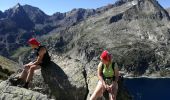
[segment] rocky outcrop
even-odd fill
[[[16,77],[20,74],[13,74],[8,80],[0,82],[0,94],[1,94],[0,98],[3,98],[4,100],[21,99],[27,98],[29,100],[33,99],[38,100],[40,99],[45,100],[51,99],[60,100],[89,100],[89,98],[91,94],[94,90],[96,86],[97,79],[96,75],[91,74],[90,78],[89,75],[83,67],[83,63],[82,65],[78,60],[72,59],[68,57],[65,58],[61,57],[56,57],[57,61],[60,66],[53,62],[45,67],[43,67],[39,70],[35,71],[35,75],[34,75],[33,79],[29,85],[29,90],[14,86],[13,86],[9,80],[14,77]],[[123,83],[119,83],[119,88],[118,100],[131,100],[131,98],[128,93],[127,91],[122,84]]]
[[[4,17],[4,15],[2,11],[0,11],[0,19]]]
[[[44,68],[42,68],[42,75],[44,78],[45,83],[49,86],[52,93],[56,98],[56,99],[63,100],[69,100],[67,99],[74,100],[78,100],[83,99],[85,100],[87,92],[87,88],[84,76],[83,75],[83,68],[81,64],[77,63],[74,62],[76,61],[69,59],[71,60],[63,60],[62,62],[66,61],[66,63],[59,63],[61,67],[60,67],[54,63],[52,63],[46,67]]]
[[[58,12],[49,17],[49,19],[47,19],[46,23],[49,24],[50,22],[50,25],[54,26],[58,26],[55,28],[64,28],[68,27],[67,28],[71,26],[75,25],[81,21],[87,19],[88,17],[96,14],[96,11],[93,9],[84,9],[80,8],[78,9],[74,9],[71,11],[64,13],[60,13]]]
[[[29,90],[22,88],[11,86],[7,83],[9,82],[4,81],[2,82],[0,82],[0,99],[3,100],[15,100],[13,99],[20,100],[34,100],[32,99],[37,100],[49,100],[46,95],[44,95],[40,93]]]
[[[155,72],[162,70],[167,70],[164,68],[169,67],[169,61],[170,59],[168,55],[169,51],[169,16],[165,10],[160,6],[156,0],[133,0],[125,3],[120,6],[117,6],[110,9],[103,13],[98,16],[91,17],[86,20],[79,23],[79,24],[72,27],[64,31],[59,35],[57,33],[56,37],[49,38],[50,40],[49,44],[56,44],[59,42],[55,41],[57,38],[62,36],[64,43],[62,47],[62,51],[56,47],[51,46],[53,50],[56,54],[65,55],[69,55],[71,58],[80,60],[81,63],[89,65],[84,69],[87,69],[87,74],[92,72],[88,72],[91,68],[93,71],[92,73],[97,70],[91,66],[97,66],[97,64],[93,63],[99,61],[99,56],[103,49],[104,48],[109,50],[113,55],[113,59],[120,64],[120,67],[128,73],[131,73],[136,76],[146,74],[148,75]]]
[[[134,4],[134,6],[125,12],[124,18],[127,20],[127,19],[129,20],[142,18],[145,19],[149,18],[151,19],[160,20],[164,19],[168,20],[170,19],[169,15],[164,8],[163,9],[161,5],[159,5],[159,3],[155,0],[134,0],[130,3],[132,3],[133,6]]]
[[[33,7],[29,5],[24,5],[23,8],[30,19],[33,23],[40,24],[44,24],[44,23],[48,18],[50,16],[47,15],[42,11],[38,8],[37,7]]]
[[[5,11],[4,14],[6,17],[6,18],[11,19],[16,23],[17,27],[22,28],[26,30],[29,30],[33,28],[34,27],[34,23],[30,20],[27,14],[23,8],[20,4],[18,4],[11,9]]]
[[[166,10],[169,14],[170,16],[170,8],[166,9]]]
[[[8,78],[9,76],[17,71],[18,68],[19,70],[19,67],[17,63],[8,59],[4,57],[0,56],[0,79],[3,79],[4,80]]]
[[[120,6],[128,2],[133,1],[131,0],[117,0],[114,5],[115,6]]]

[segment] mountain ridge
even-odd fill
[[[169,50],[167,50],[169,46],[169,16],[163,9],[158,9],[154,4],[154,3],[148,0],[142,0],[135,3],[134,1],[126,3],[124,5],[113,8],[107,11],[99,16],[91,17],[68,29],[62,32],[59,36],[63,38],[62,41],[64,41],[64,45],[59,46],[58,44],[62,44],[60,40],[55,41],[55,36],[53,33],[53,38],[47,43],[56,44],[53,48],[58,54],[63,53],[64,55],[68,55],[72,58],[77,59],[85,63],[93,63],[93,59],[95,62],[102,49],[102,48],[106,48],[115,56],[114,59],[116,61],[129,72],[133,72],[134,75],[139,75],[151,73],[151,69],[156,71],[169,66],[168,61],[169,58],[168,55]],[[142,7],[147,7],[141,5],[148,5],[152,5],[146,10],[141,11]],[[165,55],[160,54],[160,52],[164,52]],[[165,65],[162,61],[168,62]],[[91,68],[87,68],[89,72]],[[159,56],[164,56],[160,58],[159,60]]]
[[[166,9],[170,16],[170,8],[168,8]]]

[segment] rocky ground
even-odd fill
[[[19,70],[19,65],[15,62],[4,57],[0,56],[0,79],[5,79],[9,77],[9,76],[17,71],[18,68]]]
[[[1,94],[0,99],[3,100],[15,100],[13,99],[18,100],[49,100],[46,95],[33,91],[26,89],[14,86],[10,86],[8,83],[9,82],[4,81],[2,82],[0,82],[0,96]]]
[[[65,60],[61,59],[57,66],[57,64],[53,62],[49,65],[46,67],[36,71],[33,79],[29,86],[29,90],[27,89],[22,88],[14,86],[13,87],[9,81],[9,80],[4,81],[0,82],[0,88],[1,94],[0,98],[4,100],[10,100],[14,99],[21,100],[28,100],[32,99],[39,100],[45,100],[49,99],[64,100],[89,100],[89,98],[91,94],[94,90],[97,82],[98,81],[96,75],[92,75],[87,80],[87,74],[80,63],[75,63],[75,60],[66,58]],[[124,87],[120,82],[118,100],[130,100],[131,97],[129,96],[127,91]],[[10,78],[15,76],[19,74],[15,74],[10,77]]]

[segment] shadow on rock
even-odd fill
[[[78,94],[76,98],[76,95],[74,95],[74,90],[75,92],[77,88],[76,87],[71,85],[66,74],[65,73],[58,65],[53,62],[50,63],[50,64],[45,67],[42,67],[41,72],[43,77],[46,84],[48,84],[49,87],[52,93],[52,95],[54,95],[57,100],[78,100]],[[83,89],[82,87],[81,91]]]

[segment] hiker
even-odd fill
[[[116,98],[118,87],[118,82],[117,84],[119,76],[118,66],[116,62],[115,64],[112,60],[112,57],[111,56],[107,50],[103,51],[100,57],[101,61],[98,66],[98,70],[97,72],[98,78],[99,80],[96,88],[94,92],[90,98],[90,100],[97,100],[98,97],[102,97],[103,94],[106,90],[109,94],[109,100],[116,100]]]
[[[21,74],[18,78],[17,80],[18,82],[23,81],[25,82],[23,85],[24,88],[28,88],[29,83],[33,77],[34,71],[41,68],[41,67],[45,67],[46,65],[50,63],[51,60],[47,50],[45,47],[46,46],[41,46],[39,42],[34,38],[30,38],[32,39],[29,39],[28,43],[31,47],[31,48],[35,50],[37,52],[35,52],[37,57],[36,57],[35,61],[29,63],[24,65],[24,68]]]

